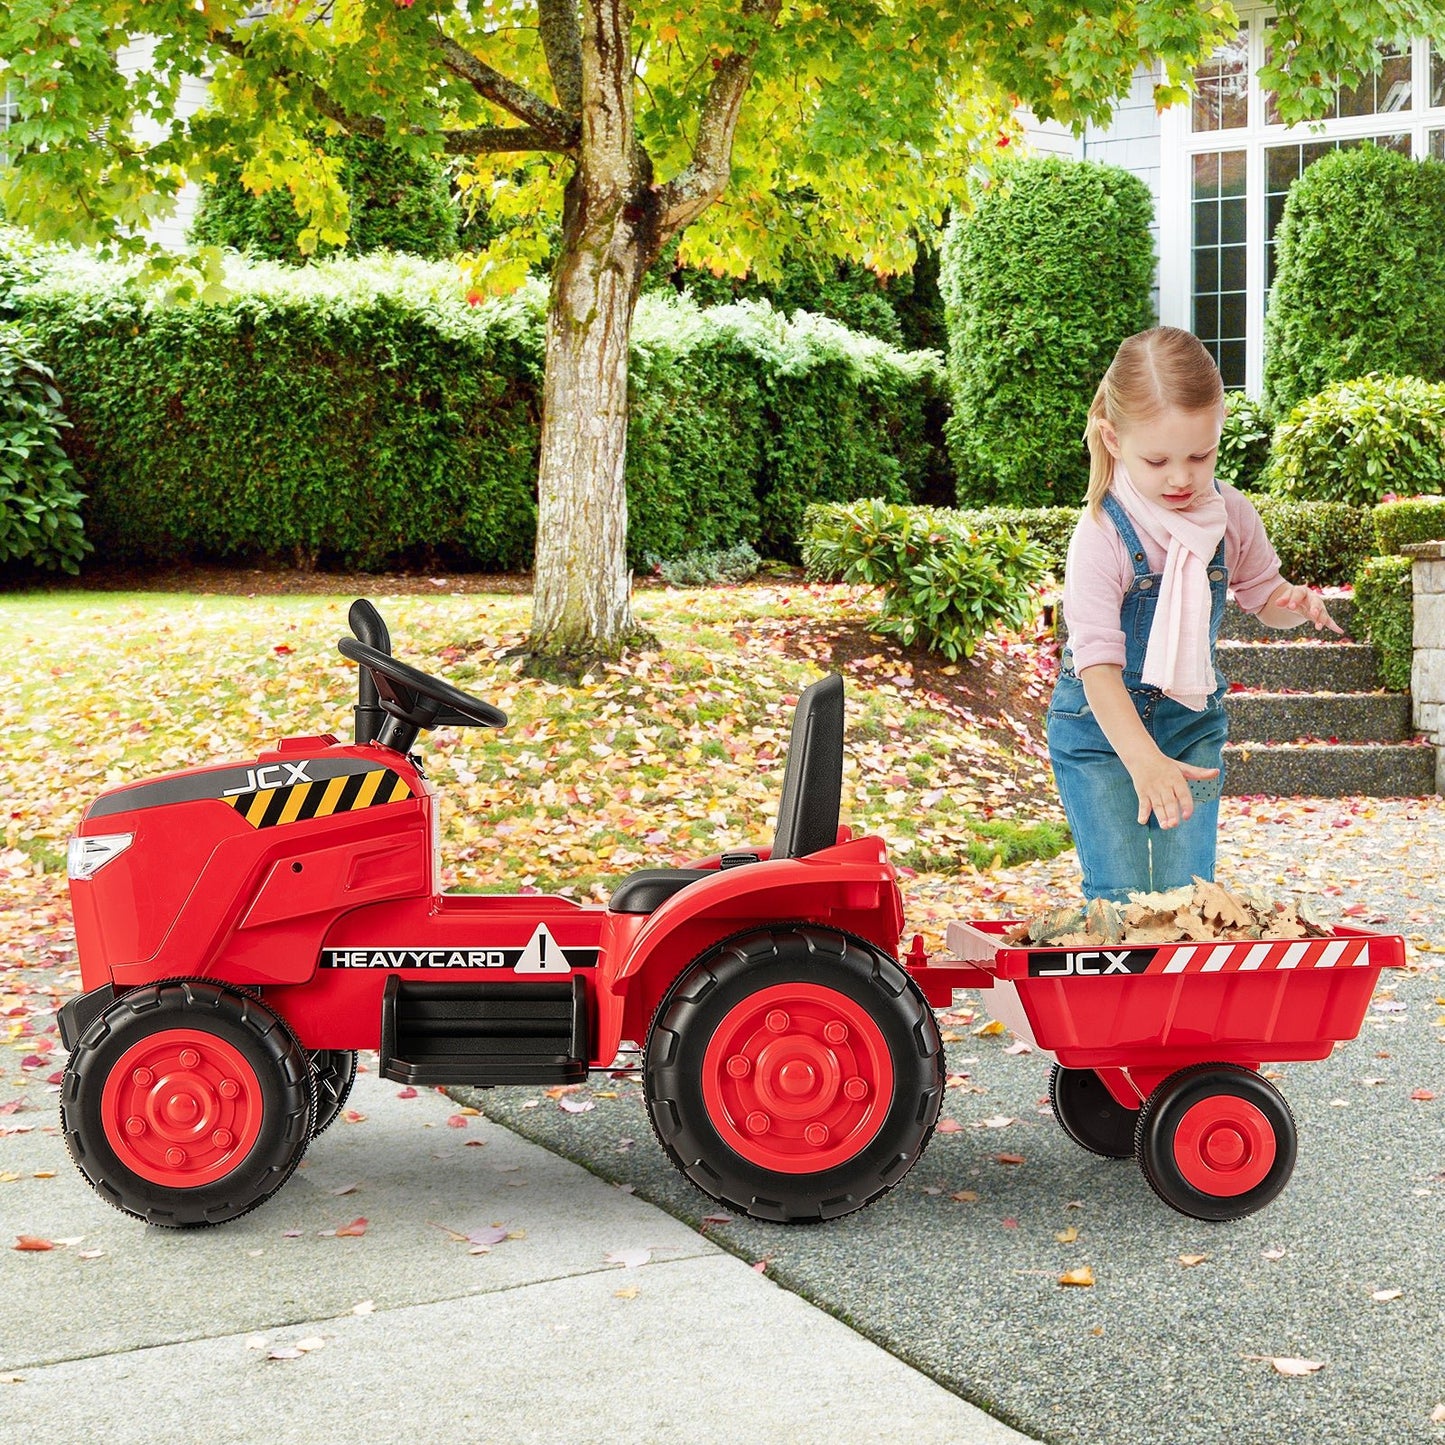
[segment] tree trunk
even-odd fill
[[[630,334],[642,277],[659,252],[657,200],[652,191],[650,163],[635,141],[632,100],[631,15],[626,0],[587,0],[581,16],[581,138],[576,169],[566,186],[561,253],[553,279],[547,322],[533,618],[529,648],[534,656],[577,666],[597,657],[616,657],[636,632],[630,609],[631,576],[626,557],[627,512],[625,482]]]
[[[629,341],[638,293],[638,243],[620,214],[604,234],[565,235],[547,316],[533,619],[530,649],[535,654],[581,662],[596,656],[616,657],[635,630],[630,609],[631,577],[626,558],[627,511],[624,475],[627,437]],[[587,203],[569,198],[567,231]]]

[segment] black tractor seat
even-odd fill
[[[844,696],[842,675],[830,674],[807,688],[798,699],[786,760],[778,819],[770,857],[776,859],[803,857],[836,843],[841,801],[844,725]],[[650,914],[678,892],[700,879],[714,876],[713,870],[685,869],[643,869],[628,876],[614,891],[607,906],[611,912]]]

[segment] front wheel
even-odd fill
[[[896,1185],[922,1153],[938,1117],[943,1091],[942,1045],[933,1013],[913,982],[893,960],[859,940],[829,930],[801,926],[756,931],[727,941],[702,956],[680,976],[658,1007],[645,1052],[645,1089],[653,1129],[675,1165],[710,1196],[755,1218],[779,1222],[808,1222],[842,1215],[870,1203]]]
[[[1193,1218],[1216,1221],[1241,1218],[1265,1206],[1282,1191],[1292,1172],[1298,1143],[1292,1111],[1274,1086],[1250,1069],[1230,1064],[1204,1064],[1181,1070],[1159,1084],[1140,1110],[1136,1136],[1137,1159],[1150,1185],[1167,1204]]]
[[[267,1200],[291,1174],[305,1150],[316,1109],[310,1060],[282,1019],[254,997],[202,980],[170,982],[129,990],[103,1011],[78,1040],[62,1079],[61,1125],[72,1159],[91,1185],[115,1207],[153,1224],[176,1227],[216,1224],[238,1217]]]

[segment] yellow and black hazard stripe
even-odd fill
[[[392,769],[376,769],[338,776],[327,779],[241,793],[222,798],[254,826],[260,828],[328,816],[404,800],[414,796],[406,782]]]

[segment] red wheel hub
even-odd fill
[[[262,1120],[262,1091],[254,1068],[233,1044],[201,1030],[176,1028],[160,1031],[129,1048],[112,1068],[102,1092],[101,1119],[108,1143],[124,1167],[151,1183],[178,1188],[198,1187],[224,1177],[243,1160],[259,1136]]]
[[[748,1162],[784,1174],[816,1173],[838,1165],[860,1153],[880,1131],[892,1099],[894,1076],[888,1045],[877,1023],[861,1005],[831,988],[791,982],[763,989],[735,1006],[723,1019],[705,1051],[702,1072],[703,1094],[711,1122],[725,1143]]]
[[[1275,1161],[1277,1144],[1273,1127],[1263,1112],[1249,1101],[1227,1094],[1215,1094],[1197,1102],[1186,1111],[1177,1128],[1173,1143],[1175,1161],[1186,1182],[1203,1193],[1219,1197],[1232,1197],[1246,1193],[1264,1181]]]

